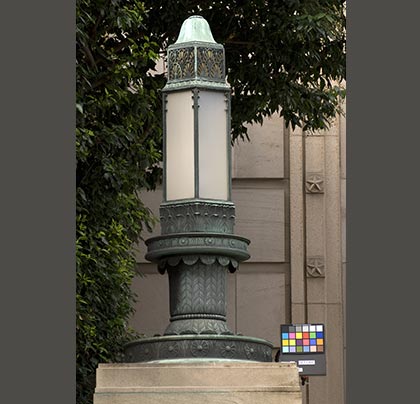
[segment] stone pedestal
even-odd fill
[[[297,368],[295,363],[262,363],[247,361],[203,361],[197,360],[181,361],[170,360],[144,363],[100,364],[97,370],[97,383],[94,398],[94,404],[231,404],[302,404],[302,396]]]

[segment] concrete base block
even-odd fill
[[[97,382],[93,404],[217,404],[302,404],[302,394],[299,381],[298,371],[295,363],[268,363],[244,361],[168,361],[122,364],[100,364],[97,370]]]

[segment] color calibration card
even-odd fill
[[[309,353],[324,352],[324,326],[319,324],[315,325],[303,324],[305,325],[281,325],[281,345],[282,353]]]
[[[323,324],[290,324],[288,325],[281,325],[280,361],[293,361],[297,363],[300,375],[326,375],[325,346],[325,328]]]

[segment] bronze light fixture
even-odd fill
[[[225,59],[223,45],[215,43],[208,22],[200,16],[193,16],[184,21],[177,41],[168,47],[168,81],[163,90],[164,120],[164,200],[160,207],[160,216],[162,235],[146,241],[148,249],[146,259],[156,263],[161,274],[168,273],[170,290],[170,321],[163,335],[131,342],[126,347],[126,362],[138,362],[183,359],[205,359],[271,361],[272,344],[264,340],[235,334],[228,328],[226,320],[226,277],[237,270],[239,263],[249,258],[247,248],[250,240],[234,235],[235,209],[231,196],[230,88],[225,78]]]

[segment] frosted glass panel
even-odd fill
[[[171,93],[167,95],[166,132],[166,200],[174,200],[194,197],[194,116],[192,91],[183,91]]]
[[[202,198],[228,200],[228,169],[227,146],[227,106],[224,93],[220,92],[204,91],[200,91],[199,96],[199,144],[199,197]]]

